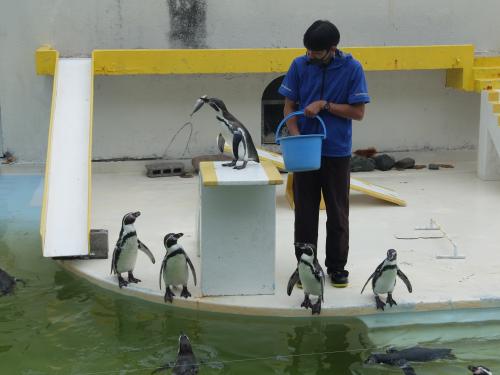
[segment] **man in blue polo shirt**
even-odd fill
[[[350,164],[352,141],[352,120],[363,120],[365,104],[369,102],[365,77],[361,64],[350,55],[336,49],[341,36],[335,25],[328,21],[318,20],[311,25],[304,34],[303,41],[307,53],[293,61],[278,91],[285,97],[284,116],[299,109],[305,111],[305,117],[294,117],[286,122],[290,135],[322,133],[319,123],[314,117],[318,115],[325,121],[327,136],[322,145],[321,169],[314,171],[294,173],[293,187],[295,206],[295,242],[307,242],[317,245],[320,200],[322,191],[327,211],[326,235],[326,258],[325,265],[334,287],[344,287],[348,285],[348,272],[345,268],[348,259],[349,243],[349,210]],[[299,260],[300,254],[296,248],[296,256]]]

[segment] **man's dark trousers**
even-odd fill
[[[345,157],[322,157],[321,166],[319,170],[304,172],[297,172],[293,174],[293,185],[295,208],[295,242],[305,242],[317,245],[319,217],[319,210],[322,191],[326,207],[327,214],[326,233],[326,259],[325,264],[328,273],[343,270],[347,262],[349,247],[349,200],[350,178],[350,156]],[[296,256],[299,261],[300,253],[296,250]]]

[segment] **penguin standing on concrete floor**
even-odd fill
[[[325,277],[324,271],[315,257],[314,245],[306,243],[295,243],[295,247],[302,253],[296,269],[289,279],[287,290],[287,294],[290,296],[294,286],[300,281],[302,285],[305,297],[300,307],[311,308],[313,314],[320,314],[321,310],[321,302],[323,302]],[[314,295],[318,297],[316,303],[312,304],[309,295]]]
[[[122,220],[122,224],[119,236],[113,252],[111,268],[111,273],[117,274],[118,276],[119,287],[121,288],[128,285],[128,283],[137,283],[142,281],[134,277],[133,272],[136,262],[138,249],[142,251],[149,257],[153,264],[155,263],[155,259],[149,248],[138,239],[134,224],[136,220],[140,215],[140,212],[135,212],[127,213]],[[124,272],[128,272],[128,282],[123,279],[121,275]]]
[[[361,294],[370,280],[372,278],[372,287],[375,297],[377,309],[385,310],[384,308],[387,302],[390,306],[397,305],[396,301],[391,297],[396,283],[396,277],[398,276],[405,284],[409,292],[412,293],[412,286],[407,276],[397,267],[397,252],[393,249],[389,249],[387,252],[387,257],[376,269],[368,279],[362,289]],[[379,294],[387,294],[387,298],[385,303],[380,299]]]
[[[152,372],[154,374],[167,369],[173,368],[172,375],[194,375],[198,373],[199,364],[196,359],[189,339],[187,335],[181,334],[179,338],[179,347],[177,356],[176,360],[174,364],[167,364],[159,368]]]
[[[468,368],[472,373],[474,375],[493,375],[493,372],[489,369],[484,366],[478,365],[480,366],[468,366]]]
[[[161,285],[162,277],[166,288],[164,299],[164,301],[172,303],[175,295],[169,287],[172,286],[182,285],[182,289],[181,296],[188,299],[191,295],[187,288],[188,280],[189,279],[188,264],[193,275],[194,283],[196,286],[197,282],[196,273],[193,264],[181,245],[177,242],[179,238],[183,236],[183,233],[169,233],[164,238],[164,245],[167,251],[161,266],[159,284],[161,290]]]
[[[221,123],[225,137],[221,134],[219,134],[218,141],[218,148],[221,149],[221,145],[225,142],[221,142],[221,138],[226,140],[232,146],[233,158],[232,162],[223,164],[223,166],[227,166],[234,167],[234,169],[244,169],[246,166],[249,160],[259,162],[259,157],[251,136],[250,133],[245,126],[228,111],[223,101],[217,98],[209,98],[205,95],[198,99],[192,111],[191,116],[201,108],[207,102],[214,110],[221,114],[216,116]],[[243,164],[239,166],[236,165],[237,161],[243,161]]]

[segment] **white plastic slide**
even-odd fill
[[[73,59],[65,59],[59,58],[55,70],[46,165],[40,230],[42,239],[43,255],[47,257],[62,257],[82,256],[89,255],[90,206],[92,110],[93,98],[93,73],[91,58]]]

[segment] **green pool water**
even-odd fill
[[[487,321],[474,323],[427,325],[420,324],[371,329],[361,320],[354,318],[310,318],[274,319],[203,313],[150,303],[116,294],[99,288],[61,269],[56,262],[42,257],[38,233],[39,207],[36,202],[41,180],[41,176],[0,176],[0,268],[26,281],[26,286],[19,285],[14,295],[0,298],[0,374],[148,374],[156,368],[175,359],[179,333],[184,332],[190,336],[196,356],[201,362],[199,374],[402,374],[401,370],[385,366],[366,366],[362,361],[373,351],[383,351],[390,345],[403,346],[421,345],[452,348],[458,359],[414,365],[418,374],[468,375],[466,365],[481,363],[500,372],[500,311]]]

